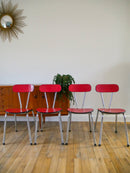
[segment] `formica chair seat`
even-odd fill
[[[30,112],[34,110],[30,109],[23,109],[17,108],[14,108],[10,109],[6,109],[6,112],[12,114],[17,114],[17,116],[21,116],[21,114],[25,114]]]
[[[93,109],[91,108],[86,109],[88,108],[68,108],[68,110],[67,108],[68,112],[78,114],[82,113],[83,114],[89,113],[93,112]]]
[[[120,114],[125,113],[125,109],[115,108],[98,108],[99,111],[103,113],[105,113],[108,114],[106,113],[111,114]]]
[[[47,113],[58,113],[62,111],[62,109],[60,108],[39,108],[35,110],[39,113],[49,114]]]

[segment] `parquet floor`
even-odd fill
[[[116,135],[114,132],[114,123],[108,123],[104,122],[103,130],[102,145],[101,147],[98,146],[94,147],[93,142],[92,133],[89,132],[88,122],[72,122],[72,130],[70,133],[69,143],[68,146],[64,145],[64,146],[60,145],[60,137],[59,126],[58,122],[47,122],[45,123],[43,132],[38,132],[37,145],[30,146],[28,136],[27,127],[25,122],[18,122],[18,132],[14,132],[14,123],[9,121],[7,125],[6,142],[5,146],[2,145],[3,129],[3,122],[0,122],[0,173],[99,173],[97,172],[104,173],[130,173],[130,147],[126,147],[126,139],[124,127],[124,123],[118,123],[118,132]],[[96,140],[98,145],[99,135],[100,123],[97,124]],[[31,123],[32,138],[34,139],[34,125],[35,124]],[[64,135],[64,140],[66,135],[66,122],[63,123]],[[130,140],[130,123],[127,123],[129,135]]]

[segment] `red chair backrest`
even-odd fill
[[[18,84],[13,86],[13,91],[16,92],[32,92],[34,90],[34,86],[31,84]]]
[[[116,84],[100,84],[96,85],[96,88],[95,88],[97,92],[118,92],[119,90],[119,86]]]
[[[91,91],[91,85],[89,84],[71,84],[69,87],[69,91],[74,92],[87,92]]]
[[[57,84],[44,84],[39,87],[40,92],[60,92],[61,90],[61,85]]]

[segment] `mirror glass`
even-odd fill
[[[13,21],[12,17],[8,15],[4,15],[1,19],[0,23],[1,21],[1,26],[4,28],[11,28],[12,24],[13,26]]]

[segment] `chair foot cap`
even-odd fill
[[[39,130],[36,131],[39,132]]]
[[[93,145],[96,146],[96,144]]]
[[[92,132],[91,129],[90,132]]]
[[[101,146],[101,144],[98,145]]]
[[[32,143],[29,144],[32,145]]]
[[[68,145],[68,143],[65,143],[65,145]]]
[[[43,130],[39,130],[42,132],[43,132]]]
[[[2,144],[5,145],[5,143]]]
[[[129,144],[127,144],[127,147],[129,147]]]
[[[18,132],[18,130],[15,130],[15,132]]]
[[[34,143],[34,145],[37,145],[37,143]]]
[[[68,131],[71,132],[71,130]]]
[[[64,145],[64,143],[61,143],[61,145]]]
[[[117,131],[114,132],[117,133]]]

